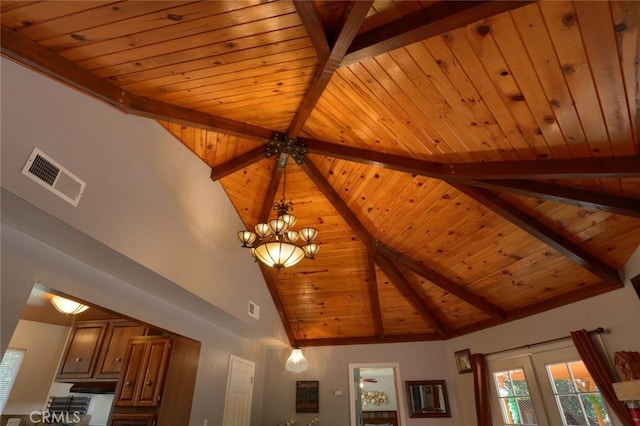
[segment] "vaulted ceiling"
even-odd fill
[[[255,1],[174,1],[1,1],[2,54],[128,113],[155,119],[213,169],[210,178],[220,183],[248,228],[272,215],[272,204],[285,191],[301,226],[317,227],[321,249],[318,257],[278,271],[260,267],[291,342],[299,339],[302,346],[448,339],[623,287],[617,272],[640,244],[640,159],[638,147],[639,101],[640,2],[633,1],[515,1]],[[282,152],[301,157],[277,168],[276,160]]]

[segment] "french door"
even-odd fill
[[[607,408],[592,379],[574,347],[563,348],[497,359],[488,360],[492,397],[493,423],[497,425],[550,426],[562,425],[589,426],[616,426],[616,421]]]

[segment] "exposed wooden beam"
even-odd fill
[[[367,248],[368,266],[366,283],[368,287],[372,313],[374,318],[374,323],[376,334],[380,342],[384,341],[384,327],[382,317],[382,313],[379,295],[375,261],[375,251]]]
[[[211,175],[211,180],[216,181],[265,158],[266,146],[262,145],[252,150],[240,155],[239,156],[212,168]]]
[[[299,0],[294,1],[294,5],[306,31],[315,49],[320,62],[325,62],[330,53],[330,48],[322,23],[318,17],[314,8],[312,0]]]
[[[355,38],[343,60],[341,65],[349,65],[369,57],[373,57],[418,41],[424,40],[473,23],[497,14],[509,11],[527,5],[533,1],[439,1],[432,5],[366,32],[360,34]]]
[[[450,178],[477,179],[552,179],[585,178],[609,178],[640,177],[640,156],[583,158],[571,159],[537,160],[450,164],[445,167],[445,172]]]
[[[363,345],[379,343],[378,336],[355,336],[353,337],[335,337],[312,339],[305,339],[300,341],[300,346],[330,346],[353,345]],[[420,333],[418,334],[397,334],[386,336],[384,343],[422,342],[437,341],[443,341],[442,337],[436,333]]]
[[[127,92],[43,47],[27,39],[5,26],[1,26],[1,49],[2,55],[63,83],[129,114],[140,116],[223,133],[251,139],[266,140],[270,139],[273,133],[271,130],[208,114],[136,96]]]
[[[317,140],[311,140],[305,139],[304,142],[309,153],[323,155],[328,157],[342,159],[348,161],[404,172],[430,177],[441,178],[444,174],[444,168],[442,164],[438,163],[419,160],[411,158],[388,154],[351,147],[344,145],[339,145]]]
[[[279,293],[278,293],[276,284],[271,275],[272,271],[269,267],[259,262],[257,262],[260,268],[260,271],[264,279],[273,301],[288,338],[291,346],[294,346],[297,339],[293,328],[287,317],[285,308]]]
[[[373,344],[380,343],[377,336],[356,336],[352,337],[328,338],[306,339],[300,340],[300,346],[306,347],[315,346],[329,346],[352,345]],[[391,335],[386,336],[385,343],[417,342],[432,341],[443,341],[442,337],[436,333],[422,333],[418,334],[413,334]]]
[[[579,246],[571,242],[557,233],[486,190],[463,185],[452,184],[454,187],[532,235],[551,247],[574,262],[580,265],[602,279],[607,283],[613,286],[619,286],[621,282],[616,270],[605,263]]]
[[[401,272],[392,261],[380,253],[376,253],[375,258],[376,262],[390,279],[399,291],[408,298],[410,302],[416,309],[431,325],[440,337],[446,337],[449,333],[445,326],[441,323],[431,311],[417,289],[403,276]]]
[[[601,211],[635,217],[640,217],[640,200],[623,197],[602,193],[555,185],[537,181],[525,180],[493,180],[489,181],[479,180],[468,180],[466,184],[477,187],[502,192],[507,192],[550,201]]]
[[[333,206],[362,242],[366,246],[368,250],[373,251],[372,238],[368,231],[357,218],[338,194],[318,169],[313,164],[308,157],[301,165],[302,168],[314,183],[318,189]]]
[[[340,145],[317,140],[304,139],[308,153],[321,155],[388,169],[455,182],[464,182],[468,180],[498,179],[536,179],[609,178],[640,177],[640,156],[546,160],[538,160],[445,164],[432,162]]]
[[[280,181],[284,172],[284,168],[279,167],[275,167],[274,170],[273,176],[266,194],[260,216],[260,223],[266,223],[273,208],[273,203],[275,199],[279,186]]]
[[[505,311],[483,298],[478,296],[456,283],[429,268],[416,260],[409,257],[383,243],[378,241],[376,247],[380,253],[397,263],[401,264],[408,269],[446,291],[475,307],[481,311],[495,318],[502,320],[506,319],[507,315]]]
[[[294,138],[298,136],[333,75],[339,66],[348,48],[363,22],[373,2],[372,0],[356,1],[350,3],[344,20],[329,54],[325,59],[321,58],[310,84],[303,98],[289,127],[288,134],[289,138]]]
[[[570,293],[555,297],[539,301],[538,303],[514,310],[509,312],[506,321],[499,321],[495,319],[489,319],[471,324],[463,327],[452,332],[452,335],[448,338],[452,338],[486,329],[506,322],[520,319],[534,315],[572,303],[594,297],[623,287],[623,283],[613,286],[605,282],[601,282],[586,288],[581,287]]]

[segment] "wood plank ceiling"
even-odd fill
[[[154,118],[212,168],[211,178],[221,183],[247,228],[267,218],[286,181],[286,198],[292,201],[299,225],[318,227],[321,251],[315,260],[307,259],[280,272],[262,267],[263,275],[290,338],[304,346],[448,339],[620,288],[622,284],[617,273],[640,243],[640,161],[638,142],[640,3],[635,1],[448,2],[438,1],[277,1],[251,0],[199,2],[171,1],[2,1],[2,54],[132,114]],[[304,163],[287,162],[285,174],[265,152],[274,148],[304,150]]]

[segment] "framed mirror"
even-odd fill
[[[407,398],[409,409],[409,416],[412,418],[435,417],[451,417],[445,380],[424,380],[422,381],[405,381],[406,386]]]

